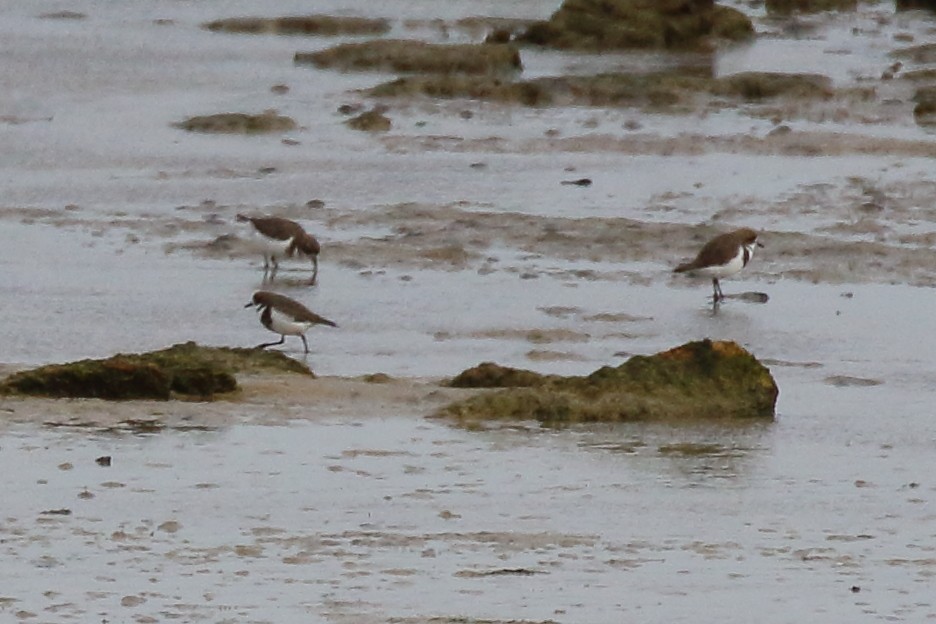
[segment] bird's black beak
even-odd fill
[[[253,301],[249,302],[244,306],[244,308],[248,308],[253,306],[255,304],[252,302]]]
[[[756,241],[756,246],[762,248],[764,247],[763,243],[759,242],[761,241]]]

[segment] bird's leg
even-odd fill
[[[275,279],[278,269],[278,263],[275,255],[271,255],[272,270],[270,272],[270,276],[269,278],[271,282]]]
[[[309,348],[307,342],[307,340],[304,334],[299,334],[299,335],[302,340],[304,347],[304,353],[307,354],[309,353]]]
[[[309,285],[316,285],[318,269],[318,259],[317,255],[312,257],[313,267],[313,274],[310,280]]]
[[[724,299],[725,297],[720,287],[719,282],[717,278],[713,278],[713,302],[717,303]]]
[[[257,349],[262,349],[271,346],[279,345],[285,343],[285,335],[281,335],[281,339],[277,342],[263,343],[254,347]]]
[[[264,253],[263,256],[264,260],[264,264],[263,266],[265,274],[269,269],[270,262],[270,258],[269,254]]]

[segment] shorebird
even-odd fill
[[[314,285],[317,279],[318,265],[318,256],[320,252],[320,245],[315,237],[307,233],[301,225],[294,221],[280,217],[270,216],[254,217],[238,214],[235,221],[251,224],[252,234],[249,239],[250,246],[264,256],[264,274],[270,271],[270,279],[274,279],[278,266],[278,258],[291,257],[298,253],[306,256],[311,259],[313,266],[313,274],[309,284]]]
[[[757,241],[757,233],[749,228],[743,228],[716,236],[704,245],[694,260],[681,264],[674,269],[675,274],[686,272],[711,277],[713,285],[713,303],[717,304],[725,297],[719,283],[719,279],[731,276],[742,270],[749,262],[753,256],[755,247],[764,247],[761,243]]]
[[[310,353],[305,333],[313,325],[319,324],[337,327],[336,323],[316,314],[300,303],[286,296],[271,291],[256,291],[250,301],[244,307],[255,307],[259,310],[261,324],[271,331],[280,334],[281,338],[278,342],[265,343],[257,345],[257,349],[283,344],[287,335],[299,336],[302,340],[305,354]]]

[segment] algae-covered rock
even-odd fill
[[[534,23],[517,39],[530,43],[564,49],[595,51],[636,48],[677,49],[706,47],[712,39],[723,38],[737,41],[751,37],[755,34],[752,23],[743,13],[729,7],[717,7],[712,0],[565,0],[549,20]]]
[[[347,71],[353,70],[388,71],[403,73],[440,73],[499,74],[520,70],[522,66],[517,48],[509,44],[435,44],[412,40],[374,40],[358,43],[347,43],[317,52],[300,52],[295,54],[294,62],[298,64],[308,63],[320,68],[329,68]]]
[[[305,16],[290,16],[270,18],[250,17],[239,17],[216,20],[202,25],[208,30],[219,32],[258,34],[304,35],[332,36],[341,35],[377,35],[386,33],[390,28],[389,20],[377,18],[347,17],[320,15],[307,15]]]
[[[192,341],[157,351],[140,354],[121,354],[105,359],[88,359],[70,363],[49,365],[13,374],[0,384],[0,392],[62,398],[96,398],[114,400],[144,399],[163,400],[176,396],[210,399],[215,395],[235,391],[238,387],[234,374],[238,372],[286,372],[313,375],[306,366],[278,352],[261,350],[218,347],[202,347]]]
[[[778,388],[768,369],[751,354],[733,342],[703,340],[691,343],[651,356],[636,356],[617,367],[604,367],[585,377],[540,377],[541,381],[522,387],[511,387],[472,397],[447,406],[439,415],[453,417],[465,425],[491,419],[537,420],[546,425],[557,425],[580,422],[673,421],[691,421],[707,419],[773,418]]]
[[[171,379],[162,368],[152,363],[140,361],[119,356],[103,360],[86,360],[65,364],[50,365],[14,374],[4,382],[2,387],[9,392],[36,396],[97,398],[118,400],[141,399],[168,400],[171,393]]]
[[[175,127],[192,132],[204,133],[245,134],[258,134],[289,131],[296,127],[295,121],[289,117],[283,116],[268,111],[258,114],[232,113],[223,113],[192,117],[181,122],[174,124]]]

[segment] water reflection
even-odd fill
[[[739,423],[681,426],[646,423],[637,423],[584,427],[578,431],[578,449],[627,458],[626,466],[656,480],[664,479],[678,486],[721,485],[725,479],[747,483],[760,473],[763,459],[769,456],[772,446],[773,422],[745,421]]]

